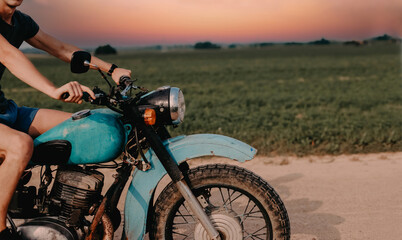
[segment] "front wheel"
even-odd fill
[[[188,171],[187,175],[193,192],[210,218],[223,239],[231,240],[246,239],[290,239],[290,225],[288,215],[283,203],[273,188],[264,180],[248,170],[235,166],[217,164],[197,167]],[[209,237],[190,209],[186,202],[174,184],[170,182],[159,196],[155,204],[155,211],[150,232],[150,239],[165,239],[169,240],[184,239],[207,240]]]

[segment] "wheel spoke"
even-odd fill
[[[191,224],[195,224],[198,222],[187,222],[185,223],[174,223],[174,225],[182,225]]]
[[[260,239],[262,239],[257,236],[263,235],[265,234],[255,234],[268,226],[265,226],[267,225],[264,226],[261,228],[250,234],[251,236],[256,237]]]
[[[235,197],[235,198],[231,200],[231,204],[232,203],[238,199],[242,196],[244,196],[242,193],[236,192],[240,194],[239,195]],[[233,195],[234,195],[234,194],[233,193]]]
[[[195,223],[196,219],[194,217],[187,208],[185,204],[182,204],[182,205],[189,215],[186,216],[190,216],[193,220]]]
[[[179,236],[184,236],[185,238],[184,239],[188,238],[189,236],[185,234],[180,233],[173,231],[172,230],[172,234],[181,235]]]
[[[177,213],[179,214],[177,215],[176,213],[176,216],[180,216],[185,222],[186,223],[188,223],[187,218],[186,220],[185,216],[190,216],[188,215],[183,215],[179,209]]]
[[[228,197],[230,208],[231,209],[233,209],[232,205],[231,202],[232,204],[231,197],[233,193],[233,191],[231,195],[230,193],[230,189],[228,188],[227,188]]]
[[[254,236],[260,236],[267,235],[266,231],[265,233],[257,234],[252,235]]]
[[[221,196],[223,205],[225,205],[225,201],[226,202],[221,189],[220,187],[218,188]]]
[[[260,234],[256,234],[252,233],[250,234],[246,232],[247,235],[244,237],[242,238],[245,239],[250,239],[248,238],[255,239],[259,239],[263,240],[267,238],[263,238],[259,237],[262,236],[266,235],[264,236],[268,235],[266,233]],[[259,231],[262,229],[258,230]]]
[[[244,221],[250,216],[250,212],[252,212],[257,205],[254,204],[253,208],[251,209],[249,213],[244,214],[245,216],[244,220],[242,221]]]
[[[259,219],[264,219],[264,217],[262,216],[249,216],[246,218]]]
[[[244,217],[249,205],[251,201],[251,199],[249,199],[245,209],[244,208],[243,214],[242,214],[238,216],[242,219],[241,220],[240,224],[243,226],[243,221],[246,219]]]
[[[231,194],[230,191],[231,189],[228,188],[226,189],[227,193],[227,199],[225,199],[223,194],[221,190],[221,188],[219,188],[220,193],[222,198],[224,208],[227,210],[227,206],[228,204],[230,205],[230,209],[233,209],[232,203],[241,196],[243,195],[240,192],[239,195],[237,197],[232,200],[232,196],[238,191],[232,190],[232,192]]]

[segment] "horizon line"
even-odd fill
[[[386,36],[390,37],[391,39],[398,40],[402,41],[402,36],[393,36],[385,33],[385,34],[369,37],[362,39],[339,40],[335,39],[328,39],[324,37],[318,39],[305,41],[257,41],[243,42],[245,43],[239,42],[234,42],[228,43],[216,41],[208,40],[201,40],[194,43],[173,43],[175,44],[169,43],[165,44],[161,43],[157,44],[145,44],[123,45],[117,45],[109,43],[95,45],[89,46],[80,46],[77,43],[77,47],[81,48],[86,49],[96,48],[100,46],[110,45],[115,48],[119,49],[126,48],[136,48],[159,47],[163,47],[186,46],[193,46],[197,43],[202,42],[209,42],[225,46],[236,45],[249,45],[266,43],[280,45],[280,44],[293,43],[307,44],[315,41],[324,39],[328,41],[334,43],[338,42],[340,43],[344,42],[357,41],[364,41],[373,40],[376,38]],[[36,49],[33,47],[24,41],[19,50],[32,49]]]

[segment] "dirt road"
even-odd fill
[[[296,158],[292,157],[277,157],[273,158],[259,157],[251,161],[241,164],[234,161],[223,159],[204,159],[192,161],[190,165],[195,165],[220,162],[238,165],[246,168],[258,174],[268,181],[276,190],[284,202],[289,214],[291,224],[292,240],[335,240],[339,239],[348,240],[377,240],[381,239],[394,240],[402,239],[402,152],[361,155],[352,155]],[[112,170],[104,171],[106,178],[106,186],[110,185]],[[121,201],[118,208],[123,209],[123,201]],[[122,232],[120,227],[118,233]]]
[[[261,157],[241,165],[259,174],[268,181],[277,191],[284,202],[289,214],[291,224],[292,240],[298,240],[302,239],[309,240],[317,239],[330,240],[342,239],[349,240],[377,240],[382,239],[395,240],[402,239],[402,152],[398,153],[386,153],[378,154],[316,157],[294,158],[279,157],[273,158]]]

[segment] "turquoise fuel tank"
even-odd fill
[[[98,109],[94,110],[87,110],[81,111],[73,115],[73,117],[65,121],[36,138],[34,141],[34,146],[53,140],[66,140],[70,142],[72,147],[71,154],[67,164],[77,165],[78,164],[91,164],[111,161],[118,157],[124,149],[130,129],[124,126],[120,119],[121,115],[108,109]]]

